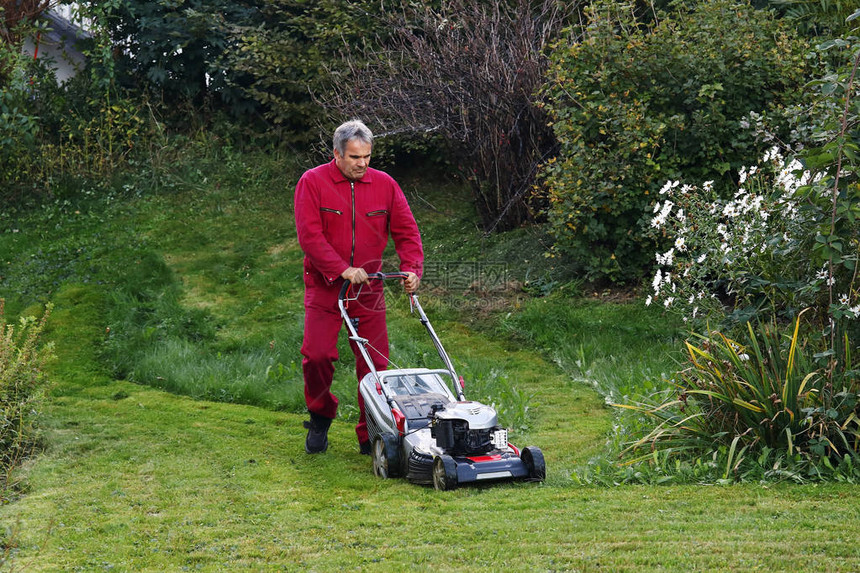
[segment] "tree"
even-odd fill
[[[117,76],[122,85],[141,87],[159,94],[169,107],[188,100],[200,106],[213,94],[223,103],[231,105],[236,112],[248,111],[247,100],[236,87],[242,80],[233,76],[232,70],[223,65],[225,54],[235,48],[234,27],[247,26],[259,21],[261,17],[257,0],[124,0],[114,3],[111,11],[104,10],[103,2],[95,3],[103,13],[109,13],[108,25],[113,43]]]
[[[262,19],[257,23],[233,27],[233,33],[238,46],[228,54],[228,67],[249,80],[239,89],[261,106],[266,119],[279,129],[285,141],[306,145],[319,139],[313,134],[324,111],[311,95],[326,93],[346,69],[341,63],[349,51],[354,55],[365,50],[373,51],[386,36],[385,26],[381,25],[382,3],[374,0],[319,0],[313,3],[302,0],[261,0]]]
[[[383,48],[373,53],[349,54],[347,73],[334,77],[331,94],[319,94],[329,116],[347,113],[362,117],[385,135],[437,136],[447,143],[458,169],[471,184],[474,199],[485,230],[509,229],[535,217],[530,201],[538,166],[556,146],[546,115],[535,97],[547,66],[546,52],[550,41],[558,34],[573,6],[564,11],[552,0],[481,1],[477,0],[444,0],[439,8],[405,6],[400,14],[390,14],[392,31]]]

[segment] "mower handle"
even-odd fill
[[[404,279],[408,278],[408,273],[404,272],[395,272],[389,273],[377,272],[375,273],[368,273],[368,280],[375,280],[398,279]],[[341,288],[339,296],[339,300],[343,301],[346,300],[346,295],[352,285],[350,281],[345,279]]]
[[[410,310],[417,311],[420,321],[426,328],[439,354],[454,382],[457,396],[460,401],[465,401],[462,377],[458,376],[450,359],[417,299],[415,293],[409,293]],[[346,310],[347,302],[346,296],[352,284],[349,280],[344,280],[339,296],[338,305],[350,334],[350,340],[356,342],[362,356],[377,380],[377,387],[379,387],[379,376],[366,348],[368,340],[359,336],[357,329],[357,324],[352,322]],[[410,275],[405,272],[384,273],[377,272],[368,274],[368,280],[405,279]]]

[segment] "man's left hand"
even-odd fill
[[[420,278],[416,274],[411,272],[407,272],[407,277],[403,281],[406,292],[411,294],[417,291],[420,283]]]

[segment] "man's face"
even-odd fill
[[[338,150],[334,150],[336,165],[347,179],[354,181],[361,179],[367,171],[371,155],[372,144],[356,139],[347,142],[345,152],[342,156]]]

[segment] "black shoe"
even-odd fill
[[[305,450],[309,454],[323,453],[327,450],[328,444],[327,433],[332,419],[327,418],[311,413],[311,420],[303,423],[304,427],[308,430],[305,446]]]
[[[359,445],[359,451],[361,455],[370,455],[371,453],[371,444],[369,440],[368,441],[360,442]]]

